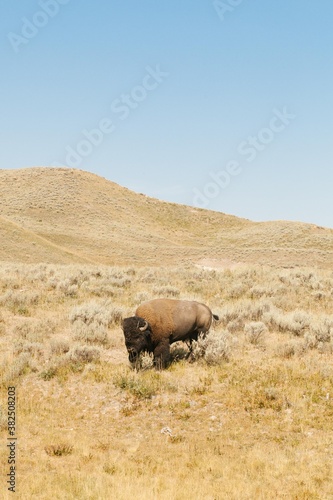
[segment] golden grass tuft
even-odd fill
[[[71,445],[64,443],[60,443],[58,444],[45,446],[44,451],[45,449],[46,454],[50,456],[57,456],[57,457],[69,455],[72,453],[73,449],[73,445]]]

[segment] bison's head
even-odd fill
[[[122,323],[122,327],[124,334],[126,347],[129,355],[129,360],[132,364],[136,361],[140,353],[141,352],[146,351],[151,352],[151,329],[149,323],[141,317],[135,316],[133,317],[125,318]]]

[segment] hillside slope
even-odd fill
[[[218,267],[233,263],[252,262],[280,266],[309,265],[329,268],[333,263],[333,230],[309,224],[279,221],[275,222],[256,223],[230,215],[161,201],[136,193],[98,176],[84,171],[64,168],[28,168],[19,170],[0,170],[0,229],[1,243],[0,260],[13,260],[23,262],[92,262],[116,265],[128,264],[147,265],[199,264],[209,267]]]
[[[31,263],[40,262],[50,262],[63,264],[72,263],[93,263],[90,260],[71,252],[32,232],[21,227],[15,223],[0,217],[0,239],[1,243],[0,250],[0,261],[4,261],[9,260],[19,262]]]

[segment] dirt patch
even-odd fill
[[[198,261],[195,265],[198,267],[209,270],[214,270],[233,269],[241,267],[247,265],[245,264],[246,263],[233,261],[229,259],[212,259],[206,258]]]

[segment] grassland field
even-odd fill
[[[196,266],[168,267],[113,267],[98,265],[13,264],[3,262],[0,267],[0,437],[0,498],[74,500],[181,499],[269,499],[320,500],[333,498],[333,271],[310,268],[274,268],[266,266],[244,265],[231,269],[204,269]],[[129,366],[121,328],[121,318],[133,314],[137,305],[155,296],[199,300],[209,305],[220,318],[206,338],[197,342],[193,364],[186,360],[187,347],[181,343],[173,345],[171,365],[165,371],[156,372],[148,355],[142,357],[140,369],[134,370]],[[6,477],[8,470],[7,387],[16,389],[17,435],[16,496],[7,490]]]

